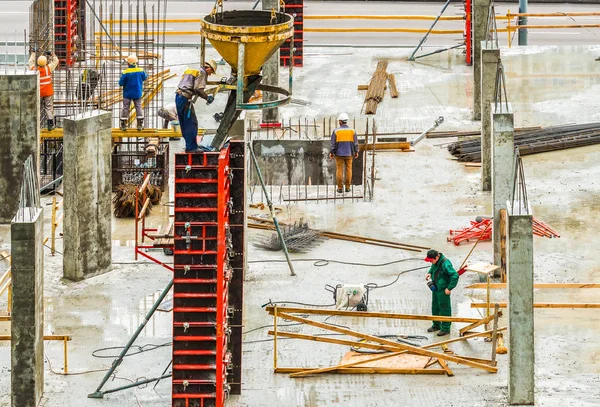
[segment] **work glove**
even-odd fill
[[[208,95],[207,100],[206,98],[207,103],[205,104],[210,105],[214,100],[214,96],[212,95]]]
[[[52,51],[45,51],[45,55],[47,56],[51,56],[52,55]]]
[[[457,272],[459,276],[465,273],[467,268],[467,266],[465,266],[463,267],[457,271]]]
[[[228,80],[228,78],[226,77],[222,77],[220,81],[221,84],[227,84]]]

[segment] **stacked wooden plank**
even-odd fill
[[[396,98],[400,95],[399,94],[397,87],[396,79],[394,74],[388,74],[388,79],[390,90],[390,94],[392,98]]]
[[[386,71],[388,63],[387,61],[379,61],[375,72],[373,75],[368,87],[367,93],[365,98],[366,108],[365,114],[376,114],[377,106],[383,99],[387,82],[388,80],[388,76]]]

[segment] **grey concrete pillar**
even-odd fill
[[[263,71],[263,78],[262,83],[273,86],[279,86],[279,67],[280,53],[278,49],[267,61],[263,66],[262,73]],[[262,109],[262,122],[275,122],[279,120],[278,108],[271,109]],[[262,0],[262,9],[270,11],[274,7],[275,11],[279,11],[279,0]],[[263,92],[263,102],[277,100],[278,96],[277,94]]]
[[[64,120],[64,134],[63,138],[64,154],[64,249],[63,272],[64,277],[76,281],[104,273],[110,270],[112,260],[111,249],[111,127],[112,120],[111,113],[95,111]]]
[[[528,45],[528,29],[520,29],[518,32],[518,45]],[[528,13],[528,0],[519,0],[519,13]],[[522,26],[526,26],[528,23],[528,17],[519,17],[518,25]]]
[[[510,104],[506,105],[503,103],[497,106],[491,105],[492,150],[492,189],[493,231],[494,265],[501,265],[500,246],[500,210],[506,208],[506,203],[510,198],[513,182],[514,152],[514,118]]]
[[[37,71],[18,74],[0,74],[0,192],[0,224],[10,223],[18,208],[18,192],[22,183],[23,165],[28,156],[33,155],[36,168],[39,168],[39,84]]]
[[[43,328],[44,324],[43,295],[43,213],[41,208],[19,209],[11,225],[12,283],[13,290],[12,301],[11,336],[11,407],[33,407],[37,406],[43,394],[44,374]]]
[[[481,86],[480,82],[481,78],[481,41],[485,40],[486,36],[487,22],[491,0],[473,0],[473,7],[472,19],[473,55],[474,82],[473,93],[473,120],[481,120],[481,114],[480,107],[481,101]]]
[[[534,404],[534,373],[535,357],[534,334],[533,281],[533,247],[532,218],[531,211],[526,215],[520,215],[516,208],[513,214],[509,206],[508,212],[508,280],[509,353],[508,404],[529,405]]]
[[[491,191],[491,121],[490,106],[494,99],[496,76],[497,68],[500,57],[500,50],[491,42],[481,41],[481,103],[480,107],[481,111],[481,159],[482,191]]]

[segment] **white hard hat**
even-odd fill
[[[349,119],[348,115],[345,113],[341,113],[338,117],[338,121],[345,122],[347,122]]]
[[[126,62],[130,64],[137,64],[138,62],[138,58],[135,54],[131,54],[126,58]]]
[[[37,60],[37,65],[43,67],[47,65],[47,58],[44,56],[39,56]]]
[[[214,60],[210,59],[212,60],[205,61],[205,64],[203,65],[211,67],[214,73],[216,73],[217,69],[217,64]]]

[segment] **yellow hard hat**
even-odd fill
[[[44,56],[39,56],[37,60],[37,65],[43,67],[47,65],[47,58]]]
[[[211,59],[211,60],[206,61],[204,65],[207,66],[211,67],[214,73],[216,73],[217,69],[217,65],[215,61]]]
[[[138,58],[135,54],[131,54],[126,58],[126,62],[129,64],[137,64],[138,62]]]

